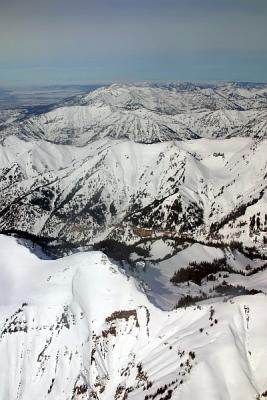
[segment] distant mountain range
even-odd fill
[[[16,118],[8,119],[0,125],[2,135],[16,134],[20,137],[48,140],[56,143],[82,145],[104,137],[123,138],[142,143],[153,143],[161,141],[194,139],[202,137],[211,138],[222,137],[226,138],[236,136],[265,137],[267,133],[267,86],[250,87],[234,84],[200,86],[192,85],[176,85],[156,86],[141,85],[137,86],[129,85],[113,85],[71,98],[53,107],[49,107],[49,111],[36,110],[34,116],[34,108],[28,113],[16,114]]]

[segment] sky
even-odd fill
[[[135,81],[189,81],[228,80],[259,82],[267,82],[267,0],[0,0],[0,85],[88,83],[101,83]]]

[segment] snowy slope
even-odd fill
[[[23,141],[14,136],[8,136],[0,148],[0,226],[2,230],[12,229],[52,238],[58,238],[71,243],[92,244],[108,238],[131,244],[138,242],[143,236],[156,237],[170,235],[198,240],[221,241],[227,242],[237,240],[249,245],[262,245],[266,230],[266,140],[255,140],[248,138],[236,138],[220,140],[199,139],[184,142],[178,141],[150,144],[137,143],[126,140],[102,139],[82,147],[59,145],[42,141]]]
[[[1,363],[5,366],[0,375],[0,399],[28,399],[79,400],[83,399],[118,400],[164,399],[185,400],[200,398],[207,400],[252,400],[265,398],[267,383],[264,365],[267,356],[266,335],[266,296],[262,294],[235,298],[228,302],[210,304],[164,312],[154,307],[140,290],[136,282],[99,252],[82,253],[57,260],[41,260],[35,254],[34,249],[29,249],[12,238],[0,235],[0,279],[1,283],[0,314],[0,347]]]

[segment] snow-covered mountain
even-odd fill
[[[51,141],[57,143],[83,145],[100,138],[111,137],[119,139],[124,138],[144,143],[152,143],[160,141],[194,139],[200,137],[224,137],[237,136],[266,137],[267,86],[260,85],[250,87],[234,84],[200,85],[120,85],[116,84],[109,87],[101,88],[90,93],[78,96],[64,102],[59,106],[47,112],[29,116],[18,116],[16,124],[13,120],[8,124],[0,125],[3,135],[15,134],[28,139],[37,138]]]
[[[267,319],[265,311],[267,303],[265,294],[238,297],[222,303],[203,303],[195,307],[164,312],[149,302],[135,279],[116,265],[111,263],[103,253],[97,252],[81,253],[57,260],[42,259],[37,257],[36,250],[12,238],[0,235],[0,279],[1,283],[0,342],[1,363],[4,367],[0,375],[0,399],[20,399],[85,400],[92,399],[107,400],[140,399],[189,400],[196,398],[231,400],[262,399],[266,397],[267,379],[265,371],[265,363],[267,355],[266,336]],[[266,289],[266,270],[257,284]]]
[[[24,141],[14,136],[6,138],[0,148],[1,179],[0,210],[0,226],[2,230],[18,230],[44,237],[56,238],[74,244],[89,245],[108,239],[112,239],[128,244],[134,244],[144,237],[169,236],[186,239],[219,242],[239,241],[249,246],[255,245],[262,246],[267,229],[266,208],[266,140],[257,140],[249,138],[236,138],[219,140],[199,139],[185,142],[177,141],[149,144],[136,143],[128,140],[102,139],[82,147],[55,144],[39,140]]]
[[[237,84],[168,84],[114,85],[68,99],[57,106],[49,106],[46,111],[31,109],[1,110],[0,117],[0,355],[2,370],[0,377],[0,400],[28,400],[32,398],[58,400],[193,400],[263,400],[267,395],[266,361],[267,252],[267,156],[266,120],[267,106],[267,87],[263,85]]]

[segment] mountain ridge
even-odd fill
[[[194,307],[163,312],[152,305],[130,275],[99,252],[81,253],[57,260],[41,260],[36,254],[36,250],[25,247],[25,243],[0,235],[0,268],[1,282],[5,281],[5,291],[1,293],[0,334],[0,352],[2,361],[8,368],[0,375],[0,397],[20,399],[34,395],[41,399],[84,400],[89,398],[103,400],[142,399],[159,398],[188,400],[203,394],[207,400],[217,398],[225,400],[264,399],[267,382],[263,366],[267,351],[264,333],[266,322],[264,310],[266,306],[266,295],[242,296],[223,303],[204,303]]]
[[[195,86],[181,90],[180,86],[160,86],[115,84],[108,87],[103,87],[86,94],[80,95],[65,101],[45,113],[38,113],[29,117],[27,115],[17,120],[11,119],[11,123],[3,123],[1,128],[2,136],[14,134],[29,140],[33,138],[48,140],[57,143],[68,144],[85,145],[96,139],[107,137],[124,138],[139,142],[148,143],[170,140],[185,140],[203,137],[228,137],[235,136],[266,137],[267,86],[244,88],[229,84],[207,87]]]

